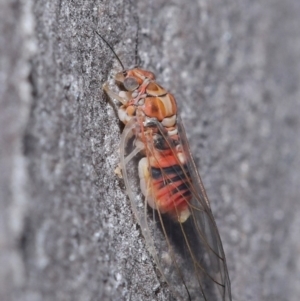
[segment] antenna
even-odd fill
[[[135,53],[135,66],[138,67],[141,60],[138,54],[138,50],[139,34],[139,20],[138,16],[135,16],[134,18],[137,24],[136,38]]]
[[[95,30],[94,30],[97,35],[103,40],[113,53],[116,58],[120,64],[123,70],[125,70],[124,66],[120,59],[112,47],[108,42],[109,41],[105,41],[107,40]]]

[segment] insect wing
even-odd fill
[[[177,121],[179,140],[185,157],[186,167],[181,164],[172,141],[166,134],[160,123],[156,122],[157,131],[171,148],[181,170],[174,170],[178,178],[182,177],[182,181],[190,178],[188,185],[193,198],[187,201],[190,213],[189,219],[182,223],[178,222],[179,218],[174,217],[151,208],[147,204],[150,198],[150,193],[143,196],[140,187],[140,180],[138,174],[138,163],[142,158],[153,155],[152,151],[156,146],[150,142],[143,143],[135,138],[144,130],[135,117],[131,119],[123,131],[121,142],[121,162],[125,184],[132,206],[133,211],[140,226],[148,247],[164,279],[168,284],[174,296],[179,300],[231,301],[230,283],[227,270],[225,256],[220,238],[209,204],[204,188],[191,155],[182,123],[178,117]],[[171,179],[169,175],[164,173],[161,167],[164,183],[170,183]],[[150,180],[146,190],[151,192],[154,181]]]
[[[207,290],[207,296],[212,296],[209,298],[207,297],[203,300],[214,300],[231,301],[231,290],[225,255],[219,233],[212,213],[210,207],[209,201],[200,176],[197,169],[190,150],[183,124],[179,115],[178,114],[177,121],[178,132],[181,145],[186,158],[188,169],[192,180],[191,189],[193,197],[190,203],[191,216],[190,221],[193,234],[195,240],[197,240],[194,254],[193,254],[196,277],[202,279],[204,295],[206,295],[205,291]],[[197,248],[202,251],[197,253]],[[190,241],[194,241],[192,237]]]

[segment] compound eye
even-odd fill
[[[133,77],[127,77],[126,79],[125,77],[124,83],[123,83],[126,90],[129,91],[133,91],[139,87],[139,84],[137,80]]]

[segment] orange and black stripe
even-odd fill
[[[155,167],[151,167],[151,173],[153,188],[153,193],[155,197],[158,206],[162,213],[167,212],[176,212],[176,209],[180,211],[188,206],[188,202],[191,200],[192,196],[190,189],[190,183],[191,181],[189,172],[186,164],[181,166],[178,164],[173,165],[159,168]]]

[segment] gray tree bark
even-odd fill
[[[138,45],[141,66],[154,72],[159,82],[176,96],[193,152],[208,194],[224,245],[232,285],[233,301],[257,300],[296,301],[300,296],[299,228],[300,104],[300,2],[296,0],[244,0],[128,1],[0,0],[0,152],[0,300],[44,301],[61,300],[169,300],[168,287],[161,281],[130,208],[123,182],[113,172],[119,161],[118,150],[121,128],[118,119],[101,90],[102,84],[120,68],[110,50],[94,32],[95,28],[109,41],[127,68],[135,64],[135,38],[139,21],[139,38]]]

